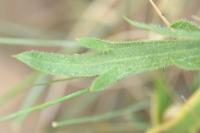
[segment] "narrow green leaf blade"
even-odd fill
[[[87,89],[82,89],[78,91],[62,97],[48,102],[32,107],[23,109],[19,111],[6,116],[1,116],[0,118],[0,122],[3,121],[15,118],[19,116],[23,115],[36,111],[41,110],[53,105],[57,104],[61,102],[63,102],[69,99],[77,97],[84,94],[89,93],[89,89],[85,88]]]
[[[67,40],[56,40],[50,39],[52,40],[48,39],[41,39],[25,38],[13,38],[5,37],[1,37],[0,40],[0,45],[17,45],[32,46],[46,46],[50,47],[55,46],[53,47],[57,46],[61,46],[68,47],[66,46],[78,45],[75,42]]]
[[[126,109],[121,109],[119,110],[106,113],[98,115],[92,116],[86,116],[78,118],[74,118],[58,121],[53,122],[52,125],[52,126],[56,128],[59,127],[70,125],[85,123],[92,122],[96,122],[104,120],[110,119],[121,116],[122,115],[129,113],[133,113],[140,110],[147,108],[149,106],[149,102],[147,101],[142,101],[140,102],[139,102],[125,108]]]
[[[130,24],[136,27],[143,29],[148,30],[164,35],[174,37],[182,37],[189,38],[200,39],[200,31],[197,30],[193,31],[195,30],[190,30],[190,32],[186,30],[182,29],[179,28],[181,27],[174,29],[173,30],[173,26],[170,30],[170,28],[163,27],[156,25],[151,24],[147,24],[140,22],[133,21],[125,17],[124,19]]]

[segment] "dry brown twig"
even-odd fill
[[[170,23],[163,14],[154,2],[153,0],[149,0],[149,1],[159,16],[166,25],[168,27],[170,27]]]

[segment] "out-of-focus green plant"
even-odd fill
[[[166,133],[175,133],[179,132],[184,133],[192,133],[197,132],[199,128],[200,116],[200,92],[199,88],[183,106],[180,110],[175,116],[176,117],[171,120],[166,122],[164,122],[160,125],[149,130],[148,133],[161,133],[159,132]]]
[[[163,76],[160,76],[156,78],[154,82],[154,86],[155,86],[154,92],[152,96],[151,110],[151,114],[152,122],[153,126],[157,126],[161,124],[162,123],[164,118],[163,118],[165,113],[169,106],[172,102],[172,98],[168,87],[167,86],[166,81]]]
[[[60,121],[56,121],[52,123],[52,126],[55,127],[59,127],[69,125],[85,123],[90,122],[96,122],[104,120],[113,118],[118,117],[124,114],[132,113],[146,108],[149,106],[149,102],[147,101],[142,101],[140,102],[139,102],[124,109],[119,110],[110,112],[103,114],[92,116],[87,116],[79,118],[73,118]]]

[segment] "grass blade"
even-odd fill
[[[41,94],[43,93],[47,86],[35,86],[31,88],[29,93],[28,93],[26,97],[23,101],[23,103],[21,107],[21,111],[23,109],[29,108],[34,105],[34,104]],[[47,80],[50,78],[47,75],[43,74],[42,75],[41,74],[35,82],[36,85],[38,82],[42,82]],[[22,123],[28,115],[24,114],[25,115],[22,115],[15,120],[17,126],[18,125],[22,124]]]
[[[132,113],[143,109],[148,107],[149,106],[149,102],[147,101],[142,101],[140,102],[135,104],[128,107],[127,108],[115,111],[106,113],[104,114],[92,116],[77,118],[69,119],[61,121],[56,121],[52,123],[52,126],[55,127],[59,127],[68,125],[79,124],[89,122],[96,122],[104,120],[110,119],[121,116],[127,113]]]
[[[76,45],[76,43],[72,41],[64,40],[51,40],[39,39],[23,38],[17,38],[1,37],[0,40],[0,45],[4,44],[5,45],[17,45],[32,46],[63,46],[68,47],[66,46]]]
[[[56,104],[67,100],[73,98],[77,97],[84,94],[89,93],[89,89],[82,89],[78,91],[62,97],[48,102],[32,107],[20,110],[20,111],[13,113],[9,115],[0,117],[0,122],[3,121],[15,118],[16,117],[26,114],[31,112],[40,110]]]

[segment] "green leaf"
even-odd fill
[[[117,48],[132,47],[140,47],[141,44],[147,44],[147,45],[154,42],[155,41],[143,41],[145,40],[137,41],[120,41],[116,42],[112,41],[103,40],[96,38],[82,37],[84,38],[77,39],[79,42],[79,44],[84,46],[85,47],[99,51],[108,52],[111,50],[115,50]],[[134,24],[134,25],[139,27],[142,28],[142,27],[153,31],[159,31],[165,33],[163,32],[166,32],[161,30],[165,30],[169,32],[173,32],[172,35],[173,36],[174,36],[174,32],[177,30],[185,32],[187,32],[187,34],[191,34],[191,32],[200,32],[200,28],[195,24],[189,21],[185,20],[179,20],[171,24],[171,28],[173,28],[173,30],[172,30],[168,28],[160,27],[156,25],[149,25],[137,22],[135,22],[127,18],[125,18],[129,23]],[[180,33],[177,33],[177,37],[178,35]],[[175,28],[176,30],[174,30]]]
[[[112,84],[118,80],[119,80],[127,76],[133,72],[133,70],[129,69],[129,70],[121,68],[112,68],[114,69],[110,70],[109,71],[104,73],[97,78],[95,79],[90,88],[91,91],[94,91],[99,90],[99,91],[107,87]]]
[[[171,28],[163,27],[157,25],[151,24],[147,24],[139,22],[133,21],[125,17],[124,19],[130,24],[136,27],[143,29],[148,30],[164,35],[174,37],[182,37],[187,38],[200,39],[200,30],[198,30],[197,31],[197,26],[194,25],[187,21],[180,21],[176,22],[173,24],[172,24]],[[188,27],[183,27],[186,26]],[[195,28],[196,30],[194,30]],[[176,27],[178,28],[175,28]]]
[[[200,31],[200,27],[194,23],[187,20],[179,20],[171,24],[171,28],[179,30],[189,31],[187,32],[195,31],[199,32]]]
[[[110,49],[110,42],[107,42],[107,41],[95,38],[84,37],[76,40],[80,43],[79,44],[87,48],[93,49],[101,51],[101,50],[107,52],[105,51],[109,51]]]
[[[79,55],[65,55],[52,53],[38,52],[34,51],[26,52],[20,54],[16,56],[18,59],[27,64],[33,68],[44,72],[56,75],[66,76],[73,77],[88,77],[100,75],[100,76],[93,84],[91,90],[98,90],[94,88],[102,89],[116,81],[132,73],[137,73],[156,69],[176,64],[179,67],[186,68],[191,70],[195,70],[200,68],[199,57],[200,59],[200,49],[199,40],[172,40],[170,41],[152,41],[148,43],[141,43],[135,45],[128,47],[124,47],[117,49],[111,51],[106,53],[99,52]],[[105,81],[105,77],[107,78]],[[184,62],[186,63],[179,63]]]
[[[193,57],[195,58],[190,58],[177,60],[173,63],[180,68],[187,70],[199,70],[200,66],[200,58],[198,57]]]
[[[130,41],[113,41],[103,40],[96,38],[92,38],[84,37],[79,39],[78,38],[79,43],[83,46],[87,48],[93,49],[97,51],[99,51],[105,53],[109,52],[113,50],[125,48],[133,48],[131,49],[138,48],[144,48],[144,45],[155,44],[155,45],[161,43],[163,43],[163,41],[152,41],[146,40]]]
[[[17,55],[16,58],[33,68],[40,71],[50,74],[63,76],[70,77],[88,77],[97,76],[89,89],[84,89],[66,96],[60,98],[40,105],[34,107],[21,110],[18,112],[0,118],[0,121],[11,119],[24,114],[49,107],[50,106],[71,98],[87,93],[91,91],[95,91],[102,90],[111,85],[115,82],[132,74],[135,74],[147,71],[151,71],[157,69],[170,66],[171,65],[175,65],[181,68],[189,70],[200,70],[200,32],[198,27],[190,22],[184,21],[175,22],[171,27],[172,28],[167,28],[149,24],[151,25],[136,22],[126,19],[130,23],[138,27],[145,29],[154,31],[161,34],[177,38],[173,40],[161,41],[134,41],[118,42],[114,42],[91,38],[87,38],[79,39],[79,42],[84,46],[96,50],[96,51],[84,54],[67,55],[61,54],[41,52],[34,51],[26,52]],[[189,120],[190,123],[192,123],[189,118],[183,120]],[[171,127],[167,129],[171,129]]]

